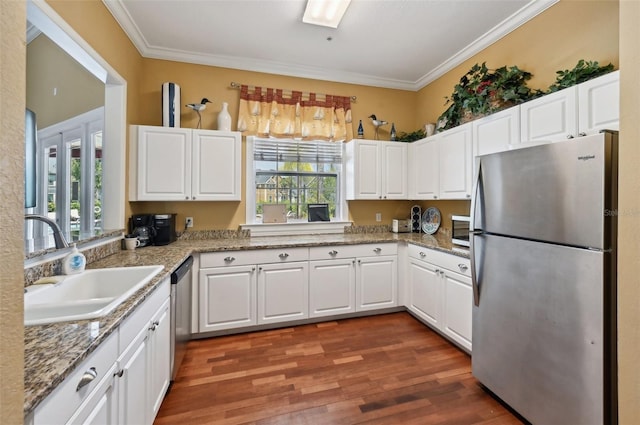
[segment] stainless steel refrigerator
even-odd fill
[[[567,424],[608,424],[617,423],[616,376],[616,300],[617,164],[617,132],[606,132],[561,142],[481,156],[476,163],[476,181],[472,203],[471,255],[474,296],[473,325],[472,374],[488,389],[530,422],[544,425]]]

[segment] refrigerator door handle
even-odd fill
[[[479,157],[475,157],[475,174],[473,182],[472,195],[470,209],[470,221],[469,230],[472,234],[475,230],[476,210],[481,200],[477,198],[481,197],[479,192],[481,184],[481,162]]]
[[[470,244],[470,260],[471,274],[473,297],[473,301],[475,306],[479,306],[479,293],[478,276],[479,274],[476,268],[477,266],[476,257],[479,253],[479,247],[475,243],[475,238],[481,236],[481,231],[471,231],[469,240]]]

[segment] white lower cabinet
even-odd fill
[[[358,245],[310,247],[309,298],[309,317],[317,317],[394,307],[398,305],[397,243],[391,243]]]
[[[94,351],[44,400],[26,420],[33,425],[48,424],[152,424],[168,387],[170,378],[169,311],[170,282],[167,277],[150,296]]]
[[[408,309],[430,326],[439,331],[467,351],[471,352],[472,344],[472,291],[469,260],[461,257],[432,250],[409,244],[409,262],[407,298],[406,302]]]
[[[258,324],[275,323],[308,318],[309,285],[308,280],[308,261],[279,264],[266,264],[258,266]]]

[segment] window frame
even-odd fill
[[[252,235],[287,235],[315,233],[343,233],[345,226],[352,225],[348,220],[349,213],[346,195],[344,153],[344,147],[342,144],[343,158],[342,165],[338,174],[338,194],[336,202],[337,217],[328,222],[317,222],[295,221],[275,224],[259,222],[256,217],[256,170],[254,156],[254,148],[255,140],[267,141],[276,139],[260,138],[253,136],[246,136],[246,180],[246,189],[245,193],[246,199],[246,223],[240,227],[250,230]],[[303,141],[302,143],[314,143]]]

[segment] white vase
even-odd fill
[[[217,129],[221,131],[231,131],[231,117],[228,111],[228,103],[223,101],[222,106],[222,110],[218,113],[217,124],[218,124]]]

